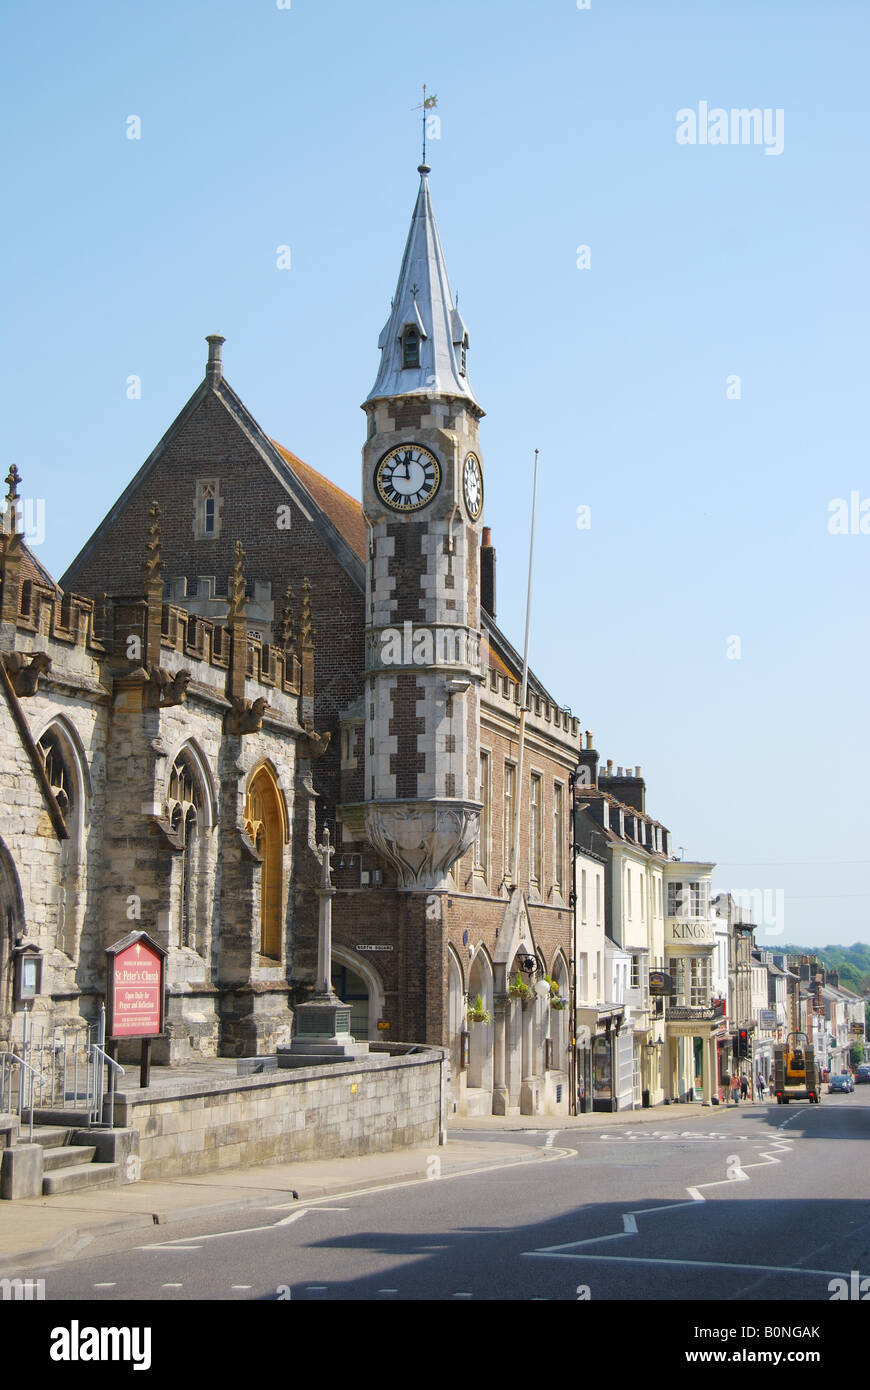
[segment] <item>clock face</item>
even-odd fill
[[[416,444],[408,444],[393,448],[379,462],[375,471],[375,484],[379,496],[385,504],[396,511],[405,512],[416,510],[426,505],[437,494],[441,481],[441,469],[437,458],[428,450]]]
[[[463,467],[463,493],[467,509],[472,520],[476,521],[481,514],[483,503],[483,486],[481,466],[479,461],[474,453],[469,453],[466,457]]]

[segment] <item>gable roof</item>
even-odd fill
[[[84,564],[134,496],[141,488],[165,452],[208,395],[212,393],[250,443],[302,513],[312,524],[338,562],[360,589],[365,592],[365,524],[359,504],[293,455],[277,446],[265,433],[238,396],[223,377],[212,378],[207,375],[146,460],[67,569],[61,580],[64,589],[74,583],[76,571]],[[348,504],[355,504],[363,529],[362,542],[358,525],[354,524]]]

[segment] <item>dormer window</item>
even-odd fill
[[[413,327],[408,327],[403,336],[403,368],[420,368],[420,340],[418,330]]]

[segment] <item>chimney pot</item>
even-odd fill
[[[209,346],[209,351],[206,376],[208,380],[213,384],[222,379],[222,360],[221,351],[222,345],[226,341],[224,337],[218,334],[209,334],[206,339]]]
[[[607,775],[612,777],[613,771],[614,763],[612,759],[607,759]]]
[[[623,769],[622,766],[617,766],[617,777],[622,777],[623,773]]]
[[[594,746],[593,739],[594,741],[594,734],[590,731],[586,731],[586,750],[592,750]]]
[[[641,778],[641,766],[635,766],[634,772],[635,778]]]

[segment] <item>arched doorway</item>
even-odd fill
[[[468,1088],[492,1090],[493,1081],[493,1022],[472,1024],[470,1041],[468,1077]],[[489,957],[484,949],[479,949],[473,961],[469,974],[468,996],[470,1007],[474,1007],[479,994],[483,1009],[492,1014],[493,1006],[493,972]]]
[[[341,1000],[351,1006],[351,1034],[360,1041],[375,1041],[381,1036],[377,1026],[384,1014],[384,991],[383,984],[376,970],[364,957],[343,947],[333,945],[331,964],[332,987]]]

